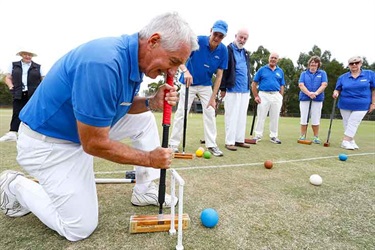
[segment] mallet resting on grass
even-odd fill
[[[311,145],[312,143],[312,141],[311,140],[307,140],[306,138],[307,136],[307,132],[309,120],[311,112],[312,100],[311,98],[310,100],[308,112],[307,119],[306,131],[304,137],[305,135],[305,139],[300,139],[296,141],[300,144],[302,144]]]
[[[183,134],[183,146],[182,153],[176,153],[174,154],[174,158],[185,159],[193,159],[193,157],[194,157],[192,153],[186,153],[185,151],[186,139],[187,121],[188,99],[189,101],[189,89],[187,84],[185,84],[185,96],[184,111],[184,115]]]

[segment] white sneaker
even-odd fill
[[[19,202],[17,200],[14,194],[11,193],[9,189],[9,184],[18,176],[23,176],[23,174],[19,172],[10,170],[3,171],[0,177],[0,210],[6,215],[10,217],[19,217],[27,214],[31,211],[21,206]]]
[[[258,135],[259,136],[255,136],[254,139],[258,142],[262,140],[262,137]]]
[[[352,145],[354,149],[359,149],[359,147],[355,142],[355,140],[353,140],[351,141],[351,145]]]
[[[12,131],[5,134],[5,135],[0,138],[0,142],[11,141],[17,141],[17,133]]]
[[[146,206],[150,205],[159,206],[158,197],[158,187],[156,183],[152,182],[151,182],[146,192],[141,194],[134,187],[133,189],[133,193],[131,199],[131,203],[136,206]],[[172,199],[171,195],[167,194],[165,194],[165,201],[163,205],[165,207],[169,208],[171,207]],[[173,201],[175,202],[174,206],[176,206],[178,199],[176,196]]]
[[[349,141],[343,140],[341,145],[341,149],[342,148],[349,150],[354,150],[354,148],[351,142]]]
[[[170,147],[173,151],[173,153],[179,153],[179,151],[178,146],[173,145],[169,145],[169,149]]]
[[[223,152],[217,147],[208,147],[208,149],[211,153],[213,155],[219,157],[223,156]]]

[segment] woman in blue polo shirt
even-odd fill
[[[324,91],[328,83],[327,76],[326,72],[320,69],[321,63],[321,59],[317,56],[312,56],[308,62],[308,69],[302,72],[299,79],[299,85],[300,91],[299,95],[300,107],[300,111],[301,119],[300,117],[301,130],[300,128],[301,133],[300,140],[305,140],[306,138],[307,126],[308,128],[307,119],[310,112],[312,128],[314,136],[312,141],[317,144],[321,144],[321,140],[319,138],[319,128],[322,108],[323,104],[324,96]]]
[[[356,56],[349,59],[349,72],[345,73],[338,78],[335,89],[333,93],[333,98],[337,99],[340,95],[338,102],[338,107],[340,110],[341,115],[343,119],[344,133],[344,137],[341,146],[342,148],[350,150],[359,149],[359,148],[354,139],[355,135],[360,124],[367,112],[372,112],[375,108],[375,72],[371,70],[365,70],[361,69],[363,58]]]

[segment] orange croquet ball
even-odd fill
[[[264,163],[264,167],[268,169],[271,169],[273,166],[273,164],[271,160],[266,160]]]

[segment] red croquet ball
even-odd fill
[[[273,167],[273,164],[271,160],[266,160],[264,163],[265,168],[270,169]]]

